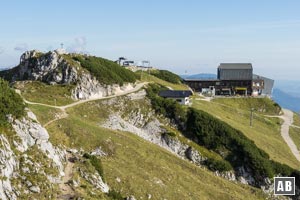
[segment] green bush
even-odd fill
[[[171,83],[177,84],[182,83],[182,79],[177,75],[167,70],[153,70],[152,72],[151,70],[151,75],[157,76],[156,77]]]
[[[73,57],[73,59],[80,62],[81,66],[89,71],[92,75],[96,77],[99,82],[106,84],[116,84],[123,85],[123,83],[128,82],[135,82],[136,80],[136,74],[131,71],[124,68],[120,66],[112,61],[102,58],[91,56],[86,57],[84,56],[78,55]]]
[[[85,153],[83,156],[84,158],[89,159],[89,160],[92,165],[102,178],[104,182],[104,173],[102,164],[101,160],[96,157],[96,156]]]
[[[164,134],[166,134],[171,137],[176,137],[176,133],[169,131]]]
[[[226,161],[222,160],[218,160],[210,158],[208,159],[203,163],[211,170],[214,171],[219,171],[221,172],[228,171],[232,170],[232,167],[230,163]]]
[[[107,195],[109,197],[111,198],[109,199],[116,200],[123,200],[126,198],[122,197],[123,196],[119,193],[121,192],[118,192],[113,189],[111,189]]]
[[[187,132],[191,135],[195,135],[197,138],[200,144],[208,148],[217,152],[220,149],[226,149],[229,153],[226,158],[234,167],[241,167],[244,165],[249,166],[253,170],[255,175],[260,176],[264,176],[273,177],[275,171],[274,170],[271,162],[267,153],[257,147],[254,142],[247,138],[244,134],[218,119],[203,111],[197,110],[190,108],[188,112],[187,127]]]
[[[7,115],[10,114],[15,117],[17,118],[23,116],[24,114],[25,105],[22,99],[14,90],[10,88],[8,82],[0,78],[0,124],[4,124],[7,123]]]

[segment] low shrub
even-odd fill
[[[213,171],[217,171],[221,172],[228,171],[232,170],[232,167],[230,163],[226,161],[222,160],[218,160],[210,158],[208,159],[203,163],[209,168],[209,169]]]
[[[109,85],[112,84],[116,84],[123,85],[123,83],[128,82],[135,82],[137,77],[135,73],[120,66],[116,63],[112,61],[106,59],[93,56],[84,56],[78,55],[73,57],[73,59],[80,62],[81,66],[89,71],[92,75],[96,77],[99,82]]]
[[[123,200],[126,198],[122,197],[123,196],[119,193],[121,192],[116,191],[113,189],[111,189],[107,195],[109,197],[111,198],[109,199],[116,200]]]
[[[153,70],[152,72],[151,70],[151,75],[157,76],[156,77],[171,83],[177,84],[182,83],[182,79],[177,75],[167,70]]]
[[[96,156],[85,153],[83,156],[85,158],[89,160],[92,165],[102,178],[104,182],[104,173],[102,164],[101,160],[96,157]]]
[[[25,104],[24,103],[22,99],[14,90],[10,88],[8,82],[0,78],[0,125],[6,124],[7,122],[7,115],[10,114],[15,117],[18,118],[24,115]]]

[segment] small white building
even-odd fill
[[[192,94],[193,93],[189,90],[164,90],[159,92],[159,96],[164,97],[162,98],[167,98],[176,100],[179,104],[186,105],[188,105],[190,102],[190,97]]]

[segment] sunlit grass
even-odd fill
[[[232,126],[233,127],[241,131],[250,139],[254,141],[257,146],[269,154],[271,159],[288,165],[294,168],[298,169],[300,164],[296,159],[283,139],[280,133],[281,123],[280,119],[276,118],[270,118],[256,112],[254,115],[253,125],[254,126],[250,127],[250,110],[244,110],[239,108],[241,107],[237,104],[233,104],[229,103],[226,105],[222,105],[218,100],[217,103],[212,102],[208,102],[201,100],[196,100],[194,98],[192,106],[195,108],[205,111],[211,114]],[[226,100],[222,100],[223,102]]]
[[[61,106],[62,105],[66,105],[71,103],[75,101],[71,98],[71,92],[74,87],[74,85],[48,85],[44,83],[37,81],[33,81],[31,82],[18,82],[13,86],[16,88],[20,90],[23,97],[27,100],[33,102],[43,103],[45,104]]]
[[[138,72],[136,73],[140,76],[141,80],[141,81],[150,82],[158,83],[159,84],[173,89],[174,90],[186,90],[189,88],[186,85],[182,84],[175,84],[165,81],[154,76],[149,74],[146,72]]]

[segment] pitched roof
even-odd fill
[[[253,69],[252,66],[252,64],[250,63],[221,63],[218,68],[221,69]]]
[[[178,98],[182,98],[191,96],[192,94],[193,93],[189,90],[164,90],[159,92],[159,96],[164,97]]]

